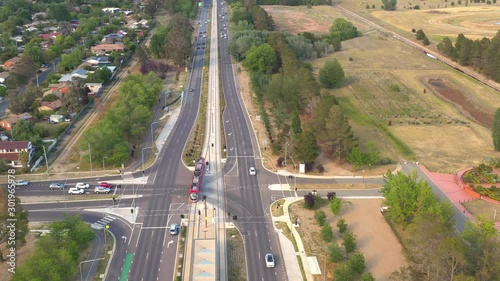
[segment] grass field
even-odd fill
[[[495,204],[482,200],[476,200],[470,202],[464,203],[464,204],[469,212],[470,212],[476,217],[480,216],[484,216],[487,220],[491,220],[496,222],[500,222],[500,204]]]
[[[493,111],[500,106],[500,95],[495,91],[456,71],[451,69],[398,41],[375,31],[371,31],[351,18],[345,17],[364,32],[362,37],[342,42],[342,51],[310,62],[316,74],[327,60],[335,58],[340,62],[346,75],[346,82],[343,87],[331,91],[339,100],[344,112],[349,118],[354,131],[362,144],[372,140],[377,144],[383,156],[398,160],[415,160],[425,163],[430,170],[442,172],[455,172],[459,169],[480,163],[487,157],[500,155],[493,151],[490,130],[468,119],[461,110],[461,105],[450,104],[434,94],[433,88],[427,83],[429,79],[441,79],[448,82],[474,102],[474,106],[486,111]],[[327,17],[332,19],[340,15],[333,7],[322,6],[312,8],[324,11],[325,15],[318,11],[312,13],[305,7],[279,7],[271,6],[274,13],[273,17],[278,30],[305,30],[289,15],[294,14],[303,14],[310,17],[305,21],[309,22],[308,26],[318,18],[317,25],[321,25]],[[417,10],[402,10],[395,13],[407,13],[402,18],[410,17],[411,11],[417,14],[424,12]],[[434,24],[437,29],[443,28],[443,25]],[[378,9],[369,9],[372,13]],[[281,10],[284,16],[278,16]],[[443,29],[442,34],[449,32]],[[399,90],[393,89],[396,84]],[[268,5],[265,10],[271,10]]]

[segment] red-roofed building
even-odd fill
[[[3,160],[7,162],[7,165],[17,168],[22,168],[23,166],[19,161],[19,156],[20,152],[24,151],[28,153],[28,163],[30,163],[34,155],[35,150],[31,142],[27,141],[13,141],[9,142],[0,142],[0,160]]]
[[[60,33],[54,32],[50,33],[40,34],[40,37],[45,40],[49,40],[49,39],[53,40],[54,39],[58,36],[60,35]]]
[[[0,120],[0,127],[2,127],[6,130],[9,131],[11,130],[13,125],[20,120],[25,120],[29,122],[31,122],[33,118],[32,117],[29,113],[21,113],[23,114],[15,115],[14,115],[2,120]]]

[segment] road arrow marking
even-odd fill
[[[126,243],[127,237],[125,236],[120,237],[124,240],[124,243]]]
[[[172,240],[167,243],[167,248],[169,248],[169,245],[175,241]]]

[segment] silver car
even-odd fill
[[[22,180],[16,180],[14,183],[15,186],[26,186],[30,183],[28,181]]]
[[[51,183],[49,187],[51,189],[64,189],[65,185],[61,183]]]

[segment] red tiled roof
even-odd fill
[[[30,141],[7,141],[5,142],[0,142],[0,150],[3,149],[27,149],[29,142]]]
[[[19,158],[19,154],[17,153],[0,153],[0,160],[17,161]]]

